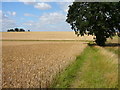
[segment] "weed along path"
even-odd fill
[[[77,57],[75,62],[74,62],[69,66],[67,67],[65,71],[61,72],[62,73],[58,76],[56,76],[57,80],[53,83],[52,87],[59,88],[91,88],[117,88],[118,86],[118,59],[117,54],[114,54],[108,50],[103,47],[93,46],[89,46],[85,48],[81,55]]]

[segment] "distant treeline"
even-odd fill
[[[16,28],[14,29],[10,29],[6,31],[9,32],[25,32],[25,30],[21,28],[19,29],[20,28]],[[27,31],[30,32],[30,30]]]

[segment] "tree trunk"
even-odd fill
[[[105,35],[103,35],[99,33],[99,34],[96,35],[96,40],[94,41],[98,44],[96,45],[103,46],[104,46],[106,41],[106,38],[103,36]]]

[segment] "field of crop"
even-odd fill
[[[33,87],[38,88],[43,87],[41,88],[49,87],[49,86],[52,82],[54,79],[55,75],[61,71],[72,62],[75,60],[77,54],[78,56],[84,49],[87,45],[85,42],[80,42],[74,41],[76,42],[71,41],[67,42],[63,41],[23,41],[3,41],[2,46],[2,60],[3,66],[2,71],[3,69],[2,78],[2,84],[4,88],[35,88]],[[31,39],[32,38],[25,37],[23,33],[23,39],[22,37],[22,33],[3,33],[3,39],[8,39],[12,40],[13,38],[21,40],[26,39],[24,40]],[[64,40],[66,39],[62,39],[65,37],[69,39],[69,36],[68,38],[65,34],[59,39]],[[54,34],[53,35],[52,39],[55,36],[56,32],[55,32],[50,35]],[[37,37],[38,36],[34,35],[33,39],[37,39]],[[46,39],[43,34],[44,39],[42,40],[46,40]],[[40,33],[40,35],[38,34],[41,38],[42,37]],[[70,39],[73,38],[72,35]],[[32,35],[31,33],[29,34]]]
[[[73,88],[71,87],[78,88],[114,88],[118,86],[118,53],[119,55],[118,47],[120,46],[115,44],[118,43],[118,37],[113,40],[109,40],[108,44],[109,43],[114,43],[104,47],[92,46],[88,46],[88,41],[93,41],[92,36],[76,37],[73,32],[19,32],[21,33],[14,32],[16,33],[11,32],[9,33],[6,32],[2,33],[2,40],[3,38],[2,45],[2,87],[5,88],[44,88],[48,87],[67,88]]]
[[[10,33],[6,32],[2,33],[2,39],[5,40],[93,40],[93,37],[91,36],[78,37],[73,33],[75,32],[49,32],[45,31],[47,32],[8,32]]]
[[[56,79],[51,87],[56,88],[117,88],[119,87],[118,80],[119,73],[118,68],[119,63],[118,59],[120,54],[119,49],[120,45],[118,41],[118,37],[114,37],[114,39],[112,40],[108,40],[108,43],[107,41],[106,46],[102,47],[97,46],[91,42],[91,45],[88,45],[84,50],[79,56],[77,56],[76,60],[68,67],[56,77],[57,81]]]

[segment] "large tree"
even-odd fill
[[[95,37],[95,41],[98,45],[103,46],[105,45],[106,39],[110,37],[111,38],[117,33],[115,32],[120,32],[120,2],[73,2],[73,4],[69,6],[69,8],[66,21],[71,25],[71,27],[75,32],[75,34],[83,36],[86,34],[90,35],[94,35]]]

